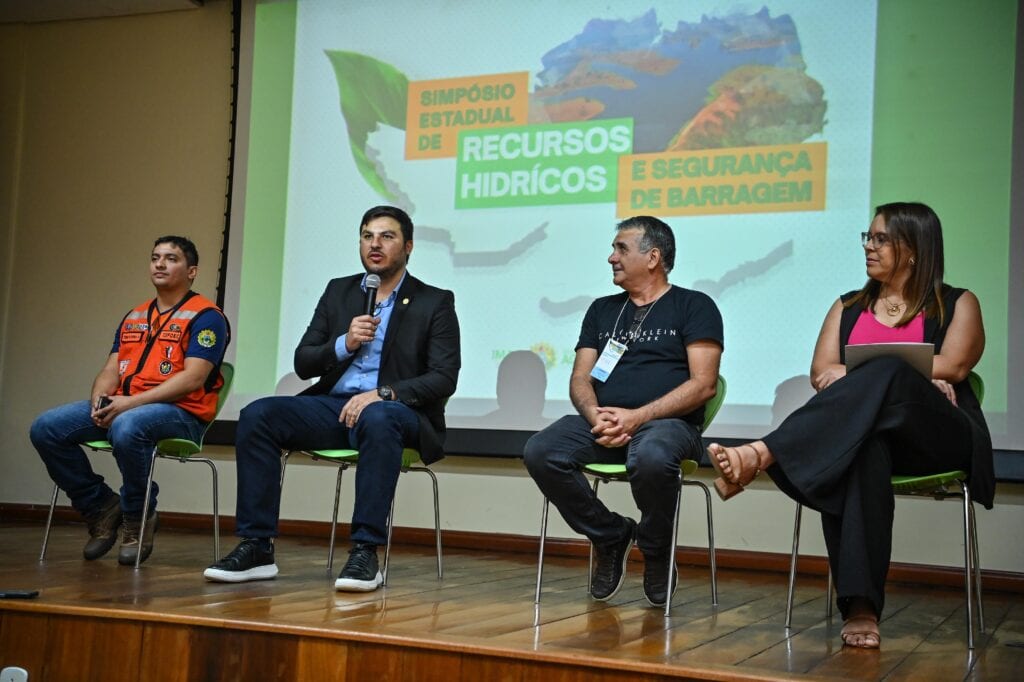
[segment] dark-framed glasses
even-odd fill
[[[861,232],[861,238],[862,246],[866,246],[870,243],[874,249],[879,249],[891,243],[891,240],[888,234],[879,232],[874,234],[867,232]]]

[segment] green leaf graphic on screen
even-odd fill
[[[367,145],[369,134],[377,130],[381,123],[404,131],[407,99],[408,78],[392,66],[371,57],[351,52],[335,50],[324,50],[331,63],[338,81],[341,108],[348,130],[350,145],[357,168],[368,184],[384,198],[395,202],[397,198],[378,164],[371,156],[372,151]]]

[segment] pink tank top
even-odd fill
[[[893,343],[924,342],[924,326],[923,313],[920,313],[913,318],[910,323],[902,327],[889,327],[879,322],[874,316],[870,310],[864,310],[858,318],[851,332],[847,344],[852,345],[879,343]]]

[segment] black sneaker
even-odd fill
[[[341,591],[369,592],[378,589],[383,583],[382,575],[379,570],[375,545],[356,543],[350,551],[348,560],[335,583],[335,589]]]
[[[591,594],[593,598],[602,601],[610,600],[622,586],[625,575],[625,569],[629,554],[634,542],[636,531],[636,521],[626,518],[627,534],[625,538],[619,541],[603,545],[594,545],[595,565],[591,581]]]
[[[115,493],[97,509],[84,515],[90,537],[83,550],[83,555],[86,560],[95,560],[105,555],[117,540],[119,529],[122,523],[122,513],[120,507],[120,497]]]
[[[671,590],[668,589],[668,581],[667,577],[669,554],[651,555],[644,553],[645,563],[643,585],[644,593],[647,600],[653,607],[664,607],[669,596],[674,594],[678,586],[678,566],[673,562],[672,581]]]
[[[158,526],[158,514],[155,510],[148,518],[144,524],[140,523],[141,513],[137,519],[124,515],[121,531],[122,538],[119,550],[118,561],[120,565],[134,565],[137,557],[141,537],[142,549],[140,563],[146,561],[153,549],[153,538]]]
[[[222,559],[209,567],[204,572],[204,578],[213,581],[234,583],[255,580],[274,579],[279,572],[274,559],[273,543],[268,550],[262,549],[260,539],[243,539],[231,552]]]

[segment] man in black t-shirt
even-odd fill
[[[667,280],[675,259],[675,240],[670,227],[656,217],[638,216],[620,222],[608,261],[612,266],[613,282],[625,292],[596,300],[585,314],[570,383],[570,397],[579,414],[565,416],[529,439],[524,450],[524,464],[546,497],[554,503],[572,529],[590,538],[597,558],[590,586],[594,599],[609,600],[622,585],[628,554],[635,540],[645,557],[644,592],[651,605],[664,606],[678,582],[667,568],[675,546],[671,533],[680,461],[699,458],[702,448],[700,436],[705,403],[715,395],[720,358],[724,345],[721,315],[713,301],[705,294],[671,285]],[[591,489],[580,469],[590,463],[625,463],[641,518],[639,523],[609,511]]]

